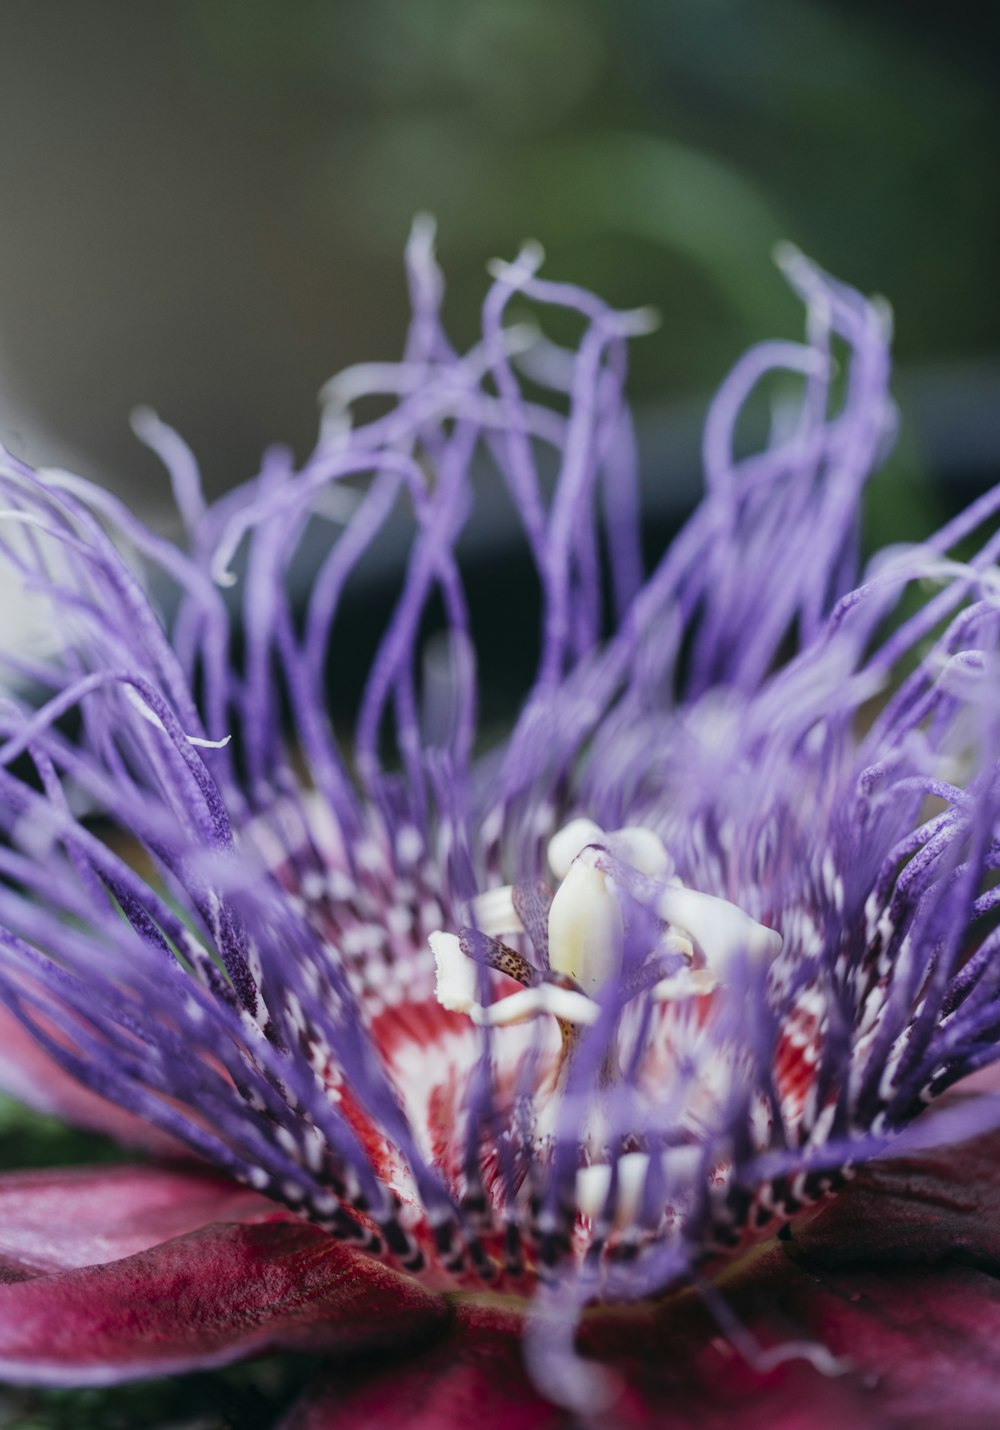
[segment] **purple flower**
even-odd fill
[[[349,1351],[421,1336],[426,1344],[389,1382],[341,1367],[295,1424],[419,1422],[478,1423],[559,1424],[570,1411],[682,1424],[742,1408],[792,1426],[807,1394],[817,1423],[904,1413],[919,1397],[910,1339],[891,1330],[913,1296],[931,1296],[948,1333],[922,1340],[923,1370],[955,1393],[954,1321],[972,1301],[995,1328],[995,1298],[953,1262],[988,1263],[1000,1231],[988,1169],[992,1102],[961,1096],[910,1128],[929,1102],[997,1057],[998,622],[994,491],[920,547],[881,552],[857,583],[858,502],[893,437],[885,313],[790,252],[781,262],[807,307],[807,341],[763,343],[743,357],[718,394],[705,427],[706,499],[648,578],[641,571],[631,420],[623,397],[626,341],[649,321],[537,276],[535,252],[495,268],[477,347],[459,355],[444,333],[429,229],[417,225],[407,255],[414,316],[401,363],[353,368],[327,387],[321,441],[300,471],[276,448],[251,483],[206,507],[193,458],[176,435],[145,412],[136,427],[167,464],[188,537],[184,550],[151,533],[106,491],[3,455],[1,543],[45,639],[10,644],[0,737],[0,990],[7,1012],[0,1064],[20,1095],[186,1163],[0,1180],[0,1366],[10,1379],[76,1385],[215,1364],[273,1346]],[[537,676],[506,739],[477,731],[477,650],[458,558],[474,501],[515,517],[535,565],[543,615]],[[372,546],[408,529],[406,577],[375,652],[350,739],[327,716],[355,574]],[[573,314],[583,335],[571,353],[506,318],[512,299]],[[777,382],[771,441],[741,456],[734,429],[762,382]],[[871,1324],[839,1306],[886,1259],[904,1263],[895,1282],[860,1289]],[[948,1285],[917,1279],[907,1300],[905,1272],[923,1258],[946,1266]],[[924,1149],[944,1142],[972,1211],[949,1205],[952,1171]],[[966,1387],[970,1414],[1000,1405],[996,1384]],[[857,1182],[813,1219],[799,1218],[861,1169]],[[376,395],[383,415],[354,424],[355,401]]]

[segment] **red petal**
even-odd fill
[[[532,1383],[524,1367],[521,1350],[522,1320],[518,1315],[468,1303],[460,1308],[449,1334],[429,1348],[410,1353],[389,1372],[383,1367],[360,1383],[347,1372],[334,1373],[293,1411],[281,1430],[382,1430],[389,1425],[421,1430],[572,1430],[586,1422],[550,1402]],[[712,1331],[696,1312],[697,1337],[665,1338],[657,1317],[619,1315],[602,1351],[612,1352],[623,1374],[619,1399],[597,1415],[594,1423],[609,1430],[645,1430],[654,1426],[712,1430],[837,1430],[866,1423],[856,1417],[857,1401],[849,1389],[826,1383],[806,1366],[787,1366],[767,1377],[757,1376],[727,1349],[711,1346]],[[635,1335],[646,1353],[644,1366],[635,1362]],[[725,1387],[720,1394],[716,1382],[721,1373]]]
[[[0,1377],[50,1385],[91,1385],[215,1366],[274,1348],[330,1349],[342,1353],[399,1341],[446,1318],[447,1303],[409,1279],[380,1266],[307,1224],[291,1220],[247,1225],[214,1225],[116,1262],[0,1286]]]
[[[388,1427],[410,1430],[554,1430],[574,1424],[565,1413],[545,1399],[530,1382],[522,1362],[520,1340],[521,1316],[467,1305],[459,1308],[450,1334],[427,1349],[412,1353],[389,1369],[382,1367],[358,1386],[347,1374],[332,1378],[294,1411],[282,1430],[384,1430]]]
[[[213,1222],[273,1219],[280,1209],[265,1198],[241,1188],[228,1179],[209,1172],[121,1166],[22,1172],[0,1177],[0,1264],[10,1273],[29,1276],[118,1260]]]
[[[36,1111],[52,1115],[71,1124],[107,1135],[127,1146],[142,1147],[163,1156],[193,1156],[184,1144],[81,1085],[61,1068],[31,1037],[6,1008],[0,1005],[0,1088]]]
[[[836,1267],[859,1261],[927,1262],[967,1257],[1000,1263],[1000,1129],[966,1142],[865,1165],[842,1197],[835,1199],[813,1220],[795,1233],[794,1244],[798,1252],[813,1261]]]
[[[655,1426],[707,1430],[839,1430],[843,1427],[980,1426],[1000,1424],[1000,1193],[1000,1132],[963,1145],[870,1165],[846,1191],[785,1243],[770,1242],[720,1278],[727,1304],[764,1353],[798,1342],[825,1349],[846,1363],[842,1374],[828,1377],[800,1359],[756,1370],[732,1348],[694,1292],[682,1293],[647,1311],[594,1312],[588,1315],[580,1340],[583,1353],[616,1366],[623,1384],[619,1401],[597,1422],[628,1430]],[[577,1423],[532,1387],[520,1359],[518,1320],[466,1305],[447,1338],[407,1358],[390,1378],[383,1368],[364,1382],[339,1373],[293,1414],[286,1430],[371,1430],[394,1423],[410,1430],[445,1430],[470,1424],[480,1430],[549,1430]]]

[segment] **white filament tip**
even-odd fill
[[[648,1154],[640,1152],[624,1153],[617,1161],[617,1183],[614,1205],[611,1209],[615,1229],[622,1230],[636,1224],[642,1211],[642,1201],[650,1160]],[[612,1166],[606,1163],[596,1163],[577,1172],[576,1183],[577,1206],[584,1216],[596,1220],[605,1213],[612,1180]]]

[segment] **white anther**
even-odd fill
[[[620,908],[604,874],[584,857],[574,861],[554,897],[548,919],[549,961],[554,970],[572,977],[586,993],[594,993],[610,979],[620,974],[622,964],[623,926]]]
[[[524,932],[523,924],[514,907],[513,900],[513,886],[508,885],[492,889],[473,898],[469,905],[469,922],[483,933],[494,937]]]
[[[436,997],[441,1006],[450,1011],[468,1014],[477,1006],[478,982],[477,965],[463,953],[457,936],[439,931],[429,934],[429,942],[435,957],[436,967]]]
[[[574,861],[584,848],[591,844],[605,842],[605,833],[594,821],[584,818],[578,818],[571,821],[553,835],[548,844],[547,855],[550,867],[556,878],[561,880],[566,878]]]
[[[543,1015],[549,1015],[586,1027],[595,1022],[599,1014],[598,1005],[581,993],[546,983],[523,990],[485,1006],[478,1001],[478,964],[463,953],[458,936],[438,931],[429,934],[429,942],[435,957],[437,978],[436,995],[438,1001],[446,1010],[468,1015],[477,1026],[501,1026],[528,1021]]]
[[[773,961],[781,951],[782,938],[777,932],[762,925],[727,900],[685,888],[668,887],[660,896],[658,911],[667,922],[690,935],[702,950],[709,970],[724,979],[735,961],[744,956],[751,964],[764,965]]]
[[[707,969],[691,970],[685,969],[656,983],[651,990],[653,1001],[660,1002],[680,1001],[694,997],[706,996],[719,986],[719,980]]]
[[[615,856],[650,878],[662,878],[672,870],[672,862],[662,841],[653,831],[639,826],[627,826],[613,832],[607,839],[608,847]]]
[[[685,935],[675,930],[670,930],[661,941],[659,946],[665,953],[679,955],[689,963],[693,962],[695,949],[692,941]]]
[[[595,1022],[600,1012],[597,1004],[580,993],[550,984],[542,984],[535,988],[524,989],[484,1007],[474,1004],[469,1011],[473,1022],[480,1026],[502,1026],[529,1021],[541,1015],[549,1015],[577,1025],[588,1026]]]
[[[648,1154],[640,1152],[624,1153],[617,1161],[617,1183],[613,1214],[613,1226],[618,1230],[634,1225],[640,1216],[643,1196],[650,1160]],[[596,1163],[578,1171],[576,1178],[576,1199],[578,1208],[583,1215],[593,1220],[601,1217],[605,1210],[611,1185],[612,1169],[608,1163]]]

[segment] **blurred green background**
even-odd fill
[[[400,251],[415,210],[436,213],[455,341],[474,342],[486,260],[532,235],[546,245],[549,273],[590,285],[618,306],[656,304],[664,324],[635,347],[633,377],[648,489],[667,493],[657,523],[673,525],[698,488],[698,431],[709,393],[749,341],[799,331],[802,317],[770,263],[773,242],[789,237],[840,277],[893,302],[903,427],[899,455],[874,492],[870,538],[915,536],[997,476],[1000,447],[1000,188],[995,179],[1000,110],[996,5],[942,5],[939,0],[158,0],[4,0],[0,12],[0,438],[33,460],[67,462],[122,491],[154,520],[169,524],[168,484],[127,428],[130,408],[149,401],[193,443],[215,492],[253,473],[265,445],[285,439],[304,457],[316,433],[316,390],[343,364],[398,354],[407,317]],[[111,1393],[0,1392],[0,1425],[269,1425],[309,1368],[290,1361]],[[107,1157],[106,1146],[0,1106],[0,1167]]]
[[[744,346],[758,336],[798,331],[800,317],[770,262],[773,241],[789,237],[838,275],[893,302],[909,458],[949,483],[986,483],[999,448],[1000,306],[993,265],[1000,246],[1000,192],[994,178],[1000,103],[994,5],[943,6],[930,0],[324,0],[7,1],[0,9],[4,76],[0,96],[0,428],[6,441],[40,460],[67,460],[166,513],[166,485],[126,425],[132,405],[149,401],[193,443],[214,491],[252,473],[266,443],[286,439],[304,456],[315,434],[315,391],[342,364],[398,354],[407,313],[400,256],[411,215],[421,208],[437,214],[455,340],[473,341],[486,259],[533,235],[547,246],[549,273],[591,285],[618,306],[654,303],[664,315],[660,332],[635,347],[632,393],[645,416],[644,461],[671,469],[685,502],[695,490],[697,429],[706,396]]]

